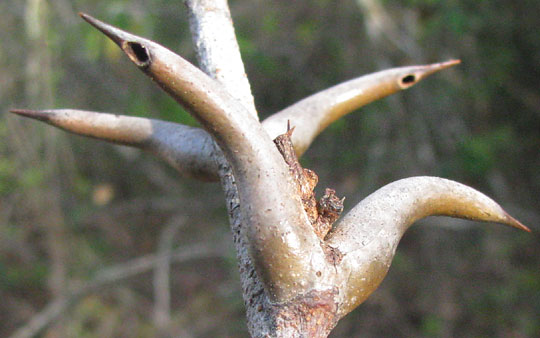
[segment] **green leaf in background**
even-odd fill
[[[488,172],[499,162],[500,156],[504,151],[510,151],[515,142],[512,131],[509,127],[501,127],[501,128],[481,134],[472,136],[461,143],[458,155],[461,161],[462,168],[466,174],[476,178],[484,175]]]
[[[45,178],[46,172],[43,167],[30,167],[26,168],[19,173],[18,182],[19,186],[23,188],[35,188],[43,184]]]
[[[422,319],[421,330],[424,335],[430,337],[439,337],[441,334],[443,326],[443,319],[434,314],[431,314],[426,316]]]

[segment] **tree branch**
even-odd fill
[[[223,156],[216,156],[216,161],[219,166],[219,174],[224,192],[231,226],[231,231],[236,250],[242,289],[243,298],[246,309],[247,324],[250,334],[255,337],[270,334],[274,329],[268,298],[263,282],[256,270],[255,265],[249,253],[250,246],[247,234],[248,223],[241,216],[241,205],[237,185],[230,165]],[[203,71],[218,81],[233,84],[237,83],[234,79],[240,77],[244,74],[243,69],[236,68],[237,75],[229,72],[222,73],[223,77],[216,73],[223,66],[222,61],[234,63],[234,61],[210,57],[205,50],[210,49],[213,55],[227,54],[231,57],[240,57],[239,53],[229,53],[220,49],[232,48],[219,43],[221,32],[226,33],[233,30],[231,21],[221,20],[216,23],[202,19],[207,15],[206,11],[190,9],[193,5],[198,7],[199,1],[185,1],[188,8],[193,15],[200,18],[191,18],[201,25],[210,25],[214,27],[206,30],[203,26],[198,29],[209,31],[215,29],[216,35],[198,35],[199,40],[205,40],[200,43],[195,43],[197,54],[201,62]],[[252,96],[248,87],[240,86],[232,89],[232,94],[247,91],[239,95],[248,97]],[[232,86],[227,86],[230,93]],[[192,23],[191,28],[196,27]],[[225,64],[225,69],[229,66]]]
[[[393,182],[376,191],[358,204],[339,222],[328,236],[326,243],[339,251],[343,258],[337,273],[341,277],[342,303],[340,317],[351,311],[368,297],[378,286],[388,271],[399,241],[406,230],[416,221],[429,215],[442,215],[480,221],[500,223],[531,232],[528,228],[513,218],[489,197],[467,186],[450,180],[434,177],[412,177]]]
[[[207,74],[215,79],[224,86],[228,93],[239,101],[253,116],[258,117],[250,86],[241,57],[227,0],[184,0],[188,9],[192,36],[196,49],[200,68]]]
[[[428,76],[443,69],[459,64],[459,59],[445,62],[426,65],[395,68],[374,73],[350,80],[314,94],[267,118],[262,124],[273,139],[286,131],[287,121],[291,120],[291,125],[296,127],[292,139],[297,155],[301,156],[308,148],[316,136],[320,133],[330,124],[345,115],[367,104],[402,90],[409,88]]]
[[[155,264],[153,281],[154,297],[154,308],[153,317],[155,325],[161,335],[170,334],[169,329],[171,317],[171,297],[170,278],[171,262],[174,240],[179,230],[186,224],[186,218],[182,215],[177,215],[170,220],[164,227],[160,233],[158,245],[158,255],[169,258],[161,260]]]

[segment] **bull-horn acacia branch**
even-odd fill
[[[243,218],[249,239],[250,251],[260,276],[274,305],[295,305],[295,296],[312,296],[315,303],[325,291],[337,297],[337,304],[331,296],[329,309],[336,307],[340,318],[363,302],[376,288],[387,273],[399,241],[404,233],[416,220],[431,215],[441,215],[501,223],[526,231],[530,230],[505,212],[497,203],[474,189],[452,181],[431,177],[418,177],[401,180],[385,186],[363,200],[341,220],[321,243],[310,227],[287,168],[270,138],[283,132],[288,119],[296,128],[293,139],[297,153],[302,154],[319,132],[335,120],[365,104],[411,86],[430,74],[460,62],[456,60],[424,66],[403,67],[376,73],[343,83],[311,96],[271,117],[261,125],[250,109],[228,93],[223,86],[177,55],[153,42],[117,29],[82,13],[83,18],[116,42],[132,61],[197,118],[208,132],[171,123],[131,117],[67,110],[32,111],[26,110],[12,110],[17,114],[37,119],[76,133],[149,150],[171,161],[186,161],[200,156],[197,161],[210,161],[216,155],[201,148],[200,142],[211,145],[210,133],[217,141],[233,168],[238,187]],[[179,146],[192,131],[196,139],[193,154],[185,155]],[[328,261],[322,247],[334,260]]]
[[[344,258],[339,267],[338,275],[345,276],[340,287],[342,299],[341,316],[351,311],[368,297],[378,286],[388,271],[399,241],[406,230],[417,220],[432,215],[441,215],[480,221],[500,223],[531,232],[528,228],[512,217],[490,198],[472,188],[450,180],[434,177],[412,177],[393,182],[374,192],[354,207],[334,228],[326,239],[326,243],[340,251]]]
[[[285,132],[287,123],[290,120],[295,129],[292,139],[297,155],[301,156],[308,148],[316,136],[322,132],[328,125],[347,114],[369,103],[410,87],[432,74],[460,63],[459,59],[444,62],[424,65],[394,68],[366,75],[344,82],[312,95],[267,118],[263,123],[270,136],[274,137]]]
[[[202,129],[159,120],[121,115],[69,109],[45,110],[22,110],[12,109],[12,113],[42,121],[72,133],[107,141],[112,143],[130,146],[151,152],[171,164],[180,174],[205,181],[217,181],[217,167],[212,158],[213,147],[210,135]]]
[[[80,14],[83,18],[114,41],[138,67],[191,113],[217,141],[233,168],[234,175],[237,181],[243,216],[245,224],[249,224],[248,234],[251,254],[258,272],[263,281],[271,299],[277,302],[286,301],[313,288],[322,278],[317,273],[326,265],[325,256],[317,238],[310,226],[297,193],[287,166],[270,138],[256,118],[251,114],[218,83],[191,64],[171,51],[153,42],[118,29],[85,14]]]

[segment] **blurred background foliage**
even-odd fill
[[[321,135],[301,161],[320,175],[320,189],[329,185],[345,196],[347,209],[380,186],[411,175],[436,175],[466,183],[494,197],[511,213],[533,229],[532,235],[489,224],[480,224],[445,218],[430,218],[413,227],[403,239],[387,279],[367,302],[339,323],[331,337],[423,336],[428,337],[527,337],[540,336],[540,251],[539,247],[540,195],[540,36],[537,32],[540,2],[532,0],[456,0],[244,1],[230,1],[239,42],[262,119],[306,96],[347,79],[386,68],[461,58],[462,65],[438,74],[407,91],[367,106],[337,122]],[[196,125],[195,121],[131,65],[116,47],[76,16],[81,10],[119,27],[155,40],[196,63],[184,7],[181,1],[99,0],[9,0],[0,2],[0,284],[0,337],[12,334],[55,300],[67,300],[106,271],[119,271],[155,254],[168,240],[171,251],[194,245],[198,248],[224,247],[218,254],[197,255],[172,265],[161,285],[152,267],[79,294],[42,334],[47,337],[163,336],[202,337],[247,337],[241,294],[225,209],[218,184],[203,184],[179,177],[166,164],[138,151],[66,134],[48,126],[6,114],[9,108],[75,108],[143,116]]]

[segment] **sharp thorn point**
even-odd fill
[[[38,110],[18,109],[10,109],[9,112],[22,116],[32,118],[38,120],[45,121],[49,121],[52,115],[52,113],[45,111]]]
[[[461,63],[461,60],[459,59],[454,59],[446,61],[437,63],[436,63],[429,65],[428,64],[428,69],[432,70],[430,71],[432,72],[439,71],[447,68],[452,67]]]
[[[424,66],[420,66],[419,73],[417,77],[413,77],[413,81],[409,81],[408,83],[404,84],[404,88],[407,88],[414,84],[418,82],[422,79],[428,76],[445,69],[456,65],[461,63],[461,60],[457,59],[454,59],[446,61],[430,64]]]
[[[107,36],[114,42],[120,46],[121,46],[122,42],[128,39],[130,34],[110,25],[91,16],[82,12],[78,12],[79,16]]]
[[[508,221],[508,225],[518,229],[523,230],[530,233],[531,232],[530,228],[529,228],[513,217],[506,213],[506,215],[505,215]]]
[[[461,60],[459,59],[452,59],[441,63],[441,65],[450,66],[456,65],[461,63]]]
[[[83,12],[79,12],[78,15],[83,19],[89,23],[93,25],[94,25],[95,22],[98,21],[97,19]]]

